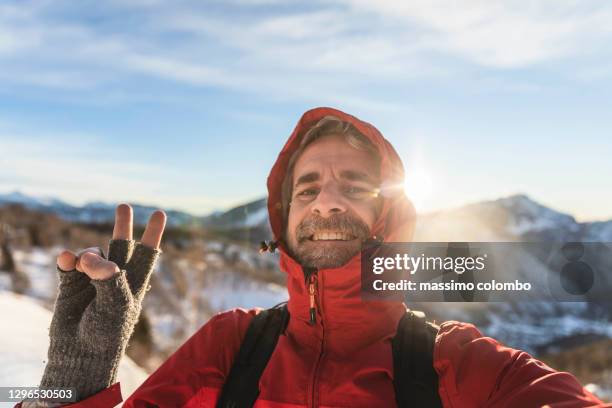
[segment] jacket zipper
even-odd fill
[[[324,324],[322,309],[319,301],[320,299],[320,293],[317,276],[318,270],[315,269],[309,276],[308,283],[309,281],[308,288],[310,300],[309,305],[310,322],[312,325],[316,324],[316,312],[318,307],[321,317],[321,322],[322,332],[320,350],[314,366],[311,382],[310,400],[307,406],[314,408],[318,406],[317,395],[319,371],[320,367],[325,351],[325,340],[326,342],[325,333],[326,335]]]
[[[309,295],[309,308],[310,324],[313,325],[316,323],[316,301],[315,297],[316,287],[316,276],[317,272],[315,271],[310,274],[309,279],[308,289]]]

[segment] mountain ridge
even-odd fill
[[[527,238],[534,234],[549,232],[560,232],[563,239],[583,239],[587,241],[612,241],[612,220],[579,222],[571,215],[546,207],[524,194],[516,194],[495,199],[470,203],[459,206],[418,215],[418,222],[435,219],[443,215],[458,217],[467,214],[478,214],[479,218],[489,221],[494,225],[499,224],[503,218],[506,222],[508,230],[512,235]],[[266,198],[260,198],[234,207],[224,211],[215,211],[203,216],[194,215],[184,211],[170,209],[165,211],[168,215],[168,225],[178,227],[209,228],[220,231],[257,231],[257,238],[271,238],[267,213]],[[18,191],[7,193],[0,193],[0,206],[12,204],[22,205],[27,208],[55,214],[68,221],[84,223],[113,223],[116,204],[97,201],[89,202],[81,206],[72,205],[53,197],[37,197],[24,194]],[[158,208],[134,202],[135,224],[144,226],[150,214]]]

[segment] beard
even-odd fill
[[[292,255],[303,267],[320,269],[329,268],[336,268],[344,265],[362,249],[362,245],[370,235],[370,229],[362,220],[354,216],[344,213],[326,218],[314,215],[309,215],[298,225],[294,234],[287,242]],[[337,231],[351,238],[347,240],[313,240],[314,234],[322,231]]]

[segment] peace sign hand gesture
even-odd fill
[[[50,344],[48,352],[48,361],[40,387],[75,387],[77,394],[77,400],[81,400],[111,385],[116,381],[117,369],[140,313],[142,303],[155,262],[161,252],[159,248],[167,217],[161,210],[153,213],[146,227],[140,243],[132,239],[133,214],[130,206],[122,204],[117,207],[113,237],[109,244],[108,259],[99,248],[89,248],[76,254],[65,249],[58,257],[57,262],[60,284],[50,329]]]

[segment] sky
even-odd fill
[[[519,193],[583,221],[612,219],[612,2],[592,0],[522,1],[482,1],[246,0],[184,1],[130,0],[36,1],[0,1],[0,192],[18,191],[39,196],[53,196],[78,205],[89,201],[134,202],[204,214],[265,196],[266,175],[302,112],[317,106],[333,106],[374,124],[390,140],[404,161],[407,175],[406,188],[421,213]]]

